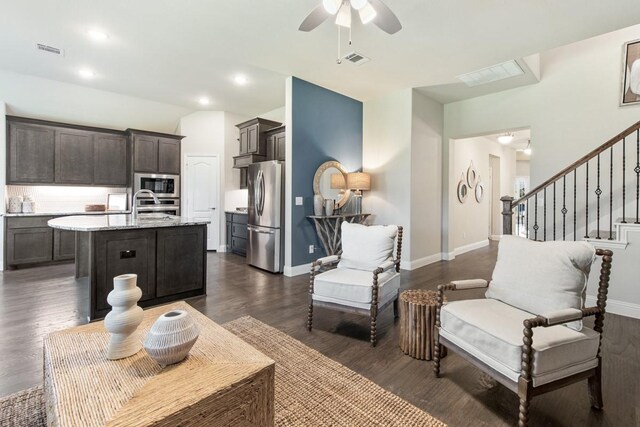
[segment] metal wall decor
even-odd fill
[[[457,188],[457,197],[460,203],[464,203],[468,196],[469,192],[473,191],[476,202],[481,203],[484,197],[484,185],[481,181],[481,178],[475,167],[472,160],[467,170],[468,171],[462,173]]]

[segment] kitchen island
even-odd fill
[[[89,321],[104,317],[111,309],[107,301],[107,295],[113,289],[112,278],[121,274],[134,273],[138,275],[138,286],[143,291],[139,306],[146,307],[206,294],[206,257],[207,221],[194,220],[170,215],[151,215],[134,218],[130,215],[68,216],[49,220],[48,224],[51,228],[76,232],[76,277],[86,280],[90,289]]]

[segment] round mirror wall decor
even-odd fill
[[[484,185],[482,182],[478,182],[475,188],[475,198],[478,203],[481,203],[483,199],[484,195]]]
[[[457,187],[457,197],[460,203],[464,203],[468,197],[469,187],[468,188],[465,178],[463,173]]]
[[[474,165],[472,160],[467,170],[466,179],[468,187],[469,188],[474,188],[477,183],[479,180],[479,176],[477,171]]]
[[[314,176],[313,185],[314,195],[320,195],[324,200],[328,199],[335,200],[335,208],[338,209],[342,208],[348,200],[350,195],[350,190],[346,188],[346,181],[347,171],[338,161],[327,161],[318,167]]]

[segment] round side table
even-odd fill
[[[401,293],[399,298],[400,320],[400,337],[399,344],[402,351],[406,354],[417,359],[426,360],[432,360],[434,349],[436,304],[437,292],[428,290],[406,290]],[[440,357],[446,356],[446,348],[440,345]]]

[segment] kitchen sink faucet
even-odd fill
[[[146,194],[150,195],[153,199],[154,200],[154,204],[160,204],[159,200],[155,193],[149,190],[145,189],[141,189],[134,193],[132,200],[132,219],[136,220],[138,217],[138,213],[137,198],[139,194]]]

